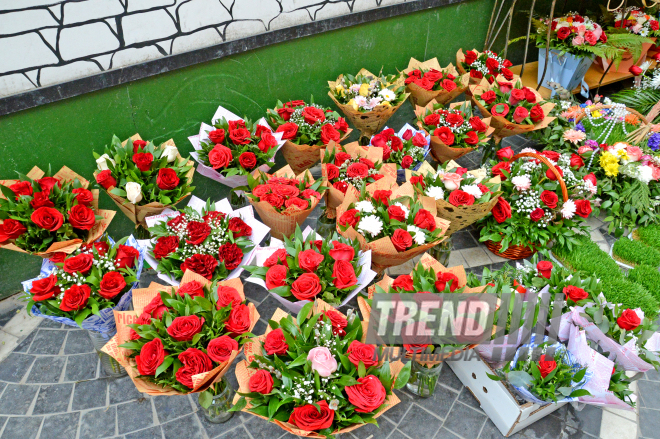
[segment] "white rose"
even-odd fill
[[[141,187],[140,183],[132,182],[127,182],[125,187],[127,198],[132,204],[136,204],[142,200]]]
[[[108,154],[104,154],[96,160],[97,164],[97,168],[101,171],[107,170],[109,169],[107,163],[107,161],[111,162],[113,166],[117,164],[115,162],[113,159],[112,160]]]
[[[179,152],[176,146],[167,144],[169,145],[167,145],[163,147],[163,151],[161,157],[167,157],[167,163],[172,162],[176,159]]]

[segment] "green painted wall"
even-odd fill
[[[460,48],[483,47],[493,2],[486,0],[473,0],[461,4],[439,8],[330,32],[275,45],[43,106],[0,118],[0,178],[11,178],[17,170],[26,174],[35,163],[44,169],[50,163],[54,171],[65,165],[91,180],[95,164],[91,150],[101,150],[114,133],[123,139],[137,132],[144,138],[162,142],[172,137],[182,153],[188,153],[192,148],[186,137],[196,134],[202,121],[209,122],[218,104],[256,120],[278,100],[305,99],[314,94],[316,102],[332,105],[327,93],[327,81],[334,79],[342,72],[355,73],[363,66],[373,72],[405,69],[411,56],[421,60],[437,56],[441,64],[455,63],[455,53]],[[20,291],[20,282],[38,274],[42,259],[0,249],[0,297]],[[196,174],[194,194],[202,198],[221,199],[229,192],[225,186]],[[132,223],[119,211],[109,229],[111,236],[120,237],[131,233]],[[102,193],[101,208],[116,209],[111,200]]]

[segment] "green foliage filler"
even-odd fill
[[[646,265],[641,265],[636,267],[628,272],[628,280],[641,285],[648,291],[660,302],[660,273],[657,268]]]
[[[565,248],[553,248],[553,253],[567,266],[576,271],[594,275],[601,280],[603,292],[608,301],[615,303],[620,303],[626,308],[641,308],[650,319],[658,313],[658,302],[642,284],[634,282],[632,278],[626,278],[616,262],[587,236],[580,236],[578,245],[573,246],[572,251]]]
[[[624,237],[616,241],[613,247],[613,255],[615,256],[623,262],[629,262],[637,266],[640,265],[647,265],[656,268],[660,267],[660,251],[657,250],[641,242]]]
[[[642,227],[638,228],[634,233],[638,239],[647,245],[652,247],[660,251],[660,225],[648,225],[650,226]]]

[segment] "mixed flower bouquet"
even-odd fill
[[[539,247],[544,247],[552,240],[556,240],[556,245],[571,247],[578,242],[575,237],[580,230],[586,231],[584,222],[592,212],[590,199],[594,196],[597,190],[595,179],[592,174],[587,174],[583,161],[577,155],[560,154],[553,151],[543,151],[537,154],[534,150],[524,149],[518,156],[523,160],[513,161],[513,150],[503,148],[496,153],[501,162],[491,161],[490,177],[498,176],[502,179],[501,188],[503,193],[491,211],[492,215],[485,217],[481,222],[482,226],[480,241],[488,241],[486,245],[495,253],[507,257],[506,251],[511,246],[531,248],[531,254]]]
[[[405,91],[405,85],[400,75],[383,76],[382,74],[375,75],[365,69],[361,69],[356,76],[348,74],[339,76],[336,81],[328,81],[330,90],[328,94],[353,125],[361,131],[363,135],[368,136],[382,129],[390,117],[396,112],[409,95]]]
[[[392,390],[403,387],[408,380],[411,366],[397,362],[381,361],[376,356],[376,346],[364,344],[366,334],[359,318],[351,312],[346,316],[321,300],[303,306],[296,319],[278,309],[272,317],[265,334],[246,343],[245,352],[246,359],[238,364],[236,370],[239,388],[232,411],[242,410],[272,422],[293,435],[317,438],[346,433],[369,423],[377,424],[377,418],[400,401]]]
[[[372,137],[370,141],[371,146],[383,149],[383,155],[382,159],[384,163],[393,163],[397,165],[397,181],[402,183],[405,182],[405,169],[418,170],[426,158],[430,151],[430,138],[423,130],[417,130],[407,123],[396,134],[393,128],[387,128]]]
[[[472,86],[480,83],[483,78],[492,84],[497,76],[501,75],[507,80],[512,81],[516,76],[508,69],[513,65],[510,61],[499,56],[494,52],[486,50],[482,53],[474,49],[463,53],[463,49],[459,49],[456,56],[458,71],[462,74],[468,74]]]
[[[179,287],[167,287],[152,283],[149,288],[133,290],[133,311],[117,312],[117,333],[102,349],[124,366],[139,392],[155,395],[172,395],[205,392],[213,383],[220,381],[224,373],[228,371],[241,346],[251,334],[252,329],[260,316],[252,303],[247,304],[240,279],[234,279],[212,283],[203,277],[187,271]],[[199,398],[202,402],[210,400],[211,394],[210,390],[205,398]]]
[[[570,100],[565,100],[558,98],[552,98],[545,101],[555,104],[555,107],[546,115],[555,118],[544,129],[534,130],[527,135],[528,138],[533,140],[545,149],[549,149],[560,152],[573,152],[577,146],[581,145],[587,137],[584,126],[576,121],[582,117],[583,109]]]
[[[137,286],[141,273],[145,251],[131,235],[116,242],[104,235],[100,240],[82,246],[68,255],[64,254],[56,263],[51,260],[43,260],[39,277],[23,282],[28,313],[56,321],[60,323],[106,334],[108,339],[114,333],[115,327],[113,311],[127,310],[130,304],[133,288]]]
[[[112,200],[135,224],[146,228],[145,216],[160,214],[166,207],[175,205],[191,194],[194,189],[191,185],[194,172],[194,162],[181,157],[174,143],[171,139],[157,147],[153,143],[142,140],[138,133],[122,143],[117,136],[113,136],[110,147],[106,146],[102,155],[93,152],[97,165],[95,173],[96,182],[105,189]]]
[[[19,174],[19,180],[0,180],[0,248],[38,255],[44,258],[54,257],[60,262],[65,255],[73,252],[83,244],[93,242],[103,235],[116,212],[98,209],[98,190],[87,190],[89,182],[65,166],[53,176],[47,175],[36,166],[26,175]]]
[[[617,54],[618,50],[608,43],[608,36],[600,25],[588,17],[575,13],[568,13],[567,15],[553,18],[551,24],[548,18],[532,19],[537,33],[530,35],[530,38],[535,39],[538,48],[545,48],[547,43],[547,36],[548,26],[550,26],[550,49],[563,53],[568,53],[580,58],[587,57],[591,58],[595,55],[610,58],[612,54]]]
[[[469,102],[452,103],[448,108],[431,101],[426,107],[416,107],[417,125],[430,135],[431,151],[435,159],[441,163],[451,160],[455,160],[489,142],[490,136],[496,129],[491,126],[491,118],[481,118],[475,115]]]
[[[211,281],[234,278],[240,275],[243,266],[249,263],[257,246],[268,232],[269,228],[254,218],[254,213],[251,207],[247,206],[234,211],[226,198],[215,203],[205,202],[193,195],[187,207],[179,211],[167,210],[160,215],[146,218],[152,238],[140,241],[148,250],[146,258],[149,264],[158,271],[159,277],[171,285],[177,285],[186,271],[191,271]]]
[[[267,172],[275,163],[274,155],[286,143],[283,139],[284,132],[272,132],[268,122],[264,117],[255,123],[240,117],[219,105],[212,119],[212,125],[201,123],[199,134],[188,138],[195,150],[191,155],[198,164],[197,170],[200,174],[233,188],[247,185],[247,175],[253,174],[257,171]]]
[[[419,196],[423,195],[434,198],[439,216],[450,221],[449,229],[445,232],[447,236],[468,226],[482,218],[489,213],[498,201],[500,178],[496,177],[486,180],[486,173],[482,170],[469,171],[461,167],[453,160],[439,166],[437,172],[429,166],[423,168],[418,176],[410,176],[409,181],[414,187],[416,192]]]
[[[340,117],[338,113],[329,108],[313,103],[312,97],[312,103],[308,104],[301,100],[296,100],[283,103],[279,101],[274,109],[267,109],[267,120],[271,128],[277,133],[282,133],[282,138],[285,142],[282,148],[282,153],[295,174],[299,174],[311,167],[319,160],[319,150],[331,141],[338,143],[346,139],[352,130],[348,126],[344,118]]]
[[[336,234],[325,240],[307,227],[303,233],[297,225],[294,235],[289,238],[285,236],[283,241],[272,238],[269,246],[256,250],[254,264],[244,268],[252,274],[247,280],[265,288],[284,306],[291,312],[298,312],[305,304],[318,298],[335,307],[344,306],[372,281],[376,274],[371,268],[371,251],[362,251],[357,240],[350,240]]]
[[[615,28],[624,28],[629,32],[645,37],[655,37],[660,36],[660,24],[655,16],[646,13],[638,7],[630,6],[631,7],[617,9],[612,12]]]
[[[469,75],[460,75],[454,66],[450,64],[443,69],[440,66],[436,57],[424,62],[411,58],[407,69],[402,72],[407,75],[404,82],[410,95],[410,101],[414,108],[417,106],[426,106],[429,102],[433,100],[441,104],[446,104],[450,102],[466,90],[469,84]]]
[[[367,187],[363,186],[360,192],[348,192],[342,203],[337,209],[337,225],[339,233],[350,239],[357,238],[363,250],[372,250],[372,266],[374,271],[381,272],[387,267],[399,265],[423,253],[443,240],[450,223],[436,216],[435,200],[429,197],[418,197],[411,183],[407,183],[399,186],[383,179]]]
[[[259,214],[264,223],[270,227],[271,236],[280,239],[284,236],[290,236],[295,230],[297,225],[302,224],[319,202],[325,189],[321,181],[315,181],[308,169],[297,176],[289,165],[271,175],[260,173],[256,178],[248,177],[249,189],[248,200]]]

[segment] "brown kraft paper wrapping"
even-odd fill
[[[383,149],[378,147],[366,146],[359,145],[359,142],[352,142],[342,147],[350,155],[352,159],[365,158],[375,163],[382,163],[383,159]],[[327,188],[326,195],[326,217],[331,218],[336,218],[336,209],[342,202],[345,196],[344,193],[330,185],[327,176],[327,172],[322,163],[322,175],[324,184]],[[379,173],[388,178],[393,179],[396,183],[397,173],[397,165],[393,163],[383,163]],[[320,156],[322,161],[327,149],[332,152],[338,145],[331,141],[325,148],[320,150]],[[359,189],[349,183],[347,191],[351,190],[359,193]]]
[[[413,83],[408,84],[406,89],[410,94],[409,99],[413,107],[420,106],[425,106],[434,100],[438,103],[443,105],[449,103],[462,93],[466,91],[469,85],[470,80],[469,75],[461,75],[451,63],[446,68],[441,68],[436,57],[423,62],[419,61],[411,57],[408,67],[402,72],[407,74],[416,69],[423,70],[435,69],[439,71],[446,71],[456,77],[460,76],[461,84],[455,89],[449,92],[441,88],[440,90],[427,90]]]
[[[319,151],[326,146],[324,145],[319,145],[297,144],[287,140],[281,148],[281,152],[291,168],[296,175],[300,174],[316,164],[319,160]],[[340,138],[339,142],[343,141],[349,136],[352,131],[353,130],[349,128],[344,136]]]
[[[429,196],[418,197],[423,206],[427,210],[435,217],[436,227],[443,232],[442,237],[436,241],[412,248],[403,252],[398,252],[391,241],[391,237],[387,236],[370,242],[352,226],[342,233],[338,224],[337,230],[340,234],[350,239],[358,239],[362,250],[372,250],[372,269],[379,273],[390,267],[401,265],[438,244],[446,238],[445,234],[450,225],[449,221],[442,219],[437,216],[435,200]],[[415,191],[411,183],[407,182],[400,186],[396,184],[392,185],[384,178],[366,187],[371,195],[375,190],[384,189],[392,190],[391,199],[406,196],[415,198]],[[347,211],[350,204],[356,202],[359,194],[348,192],[342,203],[337,209],[337,218]]]
[[[249,379],[257,371],[248,367],[255,355],[261,355],[262,351],[261,346],[267,335],[272,329],[268,325],[265,334],[257,337],[245,343],[244,350],[246,359],[238,363],[235,370],[235,374],[239,385],[238,393],[249,393]],[[276,420],[271,420],[285,431],[294,435],[311,438],[325,439],[325,436],[321,435],[316,432],[301,430],[294,425],[287,422],[283,422]],[[400,402],[400,399],[392,392],[386,399],[383,406],[373,418],[377,418]],[[310,311],[313,315],[318,314],[326,310],[332,310],[339,312],[330,305],[317,298],[314,304],[314,308]],[[390,362],[390,370],[393,377],[396,377],[404,365],[401,361]],[[347,433],[367,424],[355,424],[355,425],[334,431],[333,435]],[[286,312],[278,308],[274,313],[270,320],[278,321],[287,316]],[[248,411],[251,406],[249,401],[242,411],[258,417],[262,419],[269,419]],[[366,340],[366,329],[365,320],[362,322],[364,330],[362,342]],[[237,392],[232,403],[236,404],[241,397]],[[345,318],[345,315],[340,312]]]
[[[306,210],[301,210],[295,206],[291,206],[287,208],[282,212],[276,211],[274,207],[267,202],[263,201],[256,201],[249,197],[248,198],[249,203],[254,207],[262,221],[271,228],[270,232],[271,236],[282,241],[284,236],[289,237],[295,232],[296,225],[301,225],[321,200],[314,197],[311,198],[311,207]],[[315,182],[310,172],[306,170],[302,173],[297,175],[292,171],[291,167],[288,165],[272,174],[265,174],[271,177],[281,177],[302,179],[306,174],[311,185]]]
[[[445,267],[443,265],[428,254],[424,254],[416,265],[421,265],[426,269],[432,268],[436,274],[448,272],[453,274],[458,278],[460,286],[465,286],[467,282],[467,277],[463,266]],[[384,291],[388,291],[395,280],[386,274],[381,281],[369,287],[368,294],[368,298],[372,299],[376,291],[376,286],[381,287]],[[358,297],[358,305],[365,321],[369,322],[371,311],[371,307],[363,297]],[[472,344],[462,349],[458,349],[450,353],[445,353],[445,359],[458,354],[464,350],[469,350],[474,348],[477,344]],[[471,288],[466,286],[461,293],[482,293],[486,286]],[[443,360],[424,361],[414,360],[422,365],[430,368],[443,362]],[[406,358],[413,359],[413,354],[406,352]]]
[[[84,243],[90,243],[95,241],[101,237],[106,231],[116,212],[109,210],[98,210],[99,189],[92,189],[93,199],[91,206],[96,215],[104,217],[95,222],[94,226],[89,230],[87,238]],[[68,254],[72,253],[80,247],[83,243],[82,239],[73,239],[65,241],[53,242],[45,252],[30,253],[43,258],[50,258],[54,253],[61,252]],[[73,181],[77,178],[81,183],[84,188],[88,188],[90,182],[64,165],[53,177],[63,182]],[[34,180],[42,178],[46,173],[35,165],[26,176]],[[12,243],[0,244],[0,248],[25,253],[29,253]],[[0,180],[0,185],[9,186],[20,180]],[[4,197],[0,191],[0,199]]]
[[[369,137],[383,128],[386,124],[388,120],[401,106],[408,96],[408,93],[405,94],[401,103],[394,107],[387,107],[379,105],[369,112],[361,112],[355,109],[351,106],[339,103],[334,96],[333,92],[329,90],[328,95],[340,109],[353,126],[360,130],[362,135]],[[331,90],[335,89],[337,83],[342,79],[343,75],[340,75],[336,81],[327,81]],[[368,75],[375,77],[375,75],[363,68],[357,74]],[[403,78],[398,78],[397,85],[404,86]]]
[[[171,292],[172,288],[176,291],[180,287],[164,286],[152,282],[149,288],[137,289],[133,291],[134,311],[114,311],[117,333],[101,350],[112,357],[124,367],[139,392],[157,396],[172,395],[180,395],[183,394],[173,389],[168,389],[142,378],[138,378],[139,374],[137,370],[135,360],[128,357],[130,350],[118,347],[129,340],[131,328],[127,325],[136,323],[139,316],[146,305],[161,291]],[[234,359],[241,352],[233,351],[231,356],[227,361],[220,364],[211,371],[193,376],[193,389],[185,394],[202,392],[207,389],[213,384],[220,381],[224,374],[229,370]],[[181,286],[192,281],[197,281],[205,285],[212,284],[207,279],[191,271],[186,271],[181,282]],[[239,278],[218,282],[218,285],[224,285],[236,288],[243,301],[245,298],[242,283]],[[249,331],[253,329],[259,319],[259,315],[253,304],[249,303],[251,325]]]
[[[477,85],[472,85],[469,87],[472,92],[472,100],[478,108],[483,116],[491,118],[490,126],[495,128],[493,138],[498,144],[503,138],[519,134],[528,133],[532,131],[545,128],[556,118],[547,116],[554,107],[554,103],[547,102],[541,106],[544,112],[545,116],[543,120],[536,124],[516,124],[509,121],[504,117],[500,116],[494,116],[478,101],[477,96],[481,96],[482,93],[494,88],[484,79]],[[534,89],[530,88],[537,98],[537,102],[544,101],[543,97]],[[508,81],[500,75],[495,79],[498,81],[510,82],[515,85],[515,81]]]
[[[124,214],[134,223],[141,226],[146,229],[147,225],[145,219],[146,217],[160,214],[166,208],[174,206],[187,197],[191,195],[190,193],[182,197],[171,205],[164,205],[158,202],[153,202],[143,205],[135,205],[131,203],[126,199],[118,196],[106,191],[107,195],[111,198]],[[189,185],[192,184],[193,175],[195,170],[194,165],[194,161],[188,160],[186,165],[192,167],[185,176]],[[137,140],[142,140],[139,134],[135,134],[121,144],[125,145],[128,140],[134,141]],[[167,145],[175,145],[171,138],[157,148],[162,148]],[[177,160],[182,160],[181,156],[177,154]],[[95,177],[100,171],[96,170],[94,173]]]
[[[457,66],[458,71],[462,74],[467,74],[469,78],[469,85],[476,85],[481,82],[482,78],[474,78],[469,76],[469,72],[464,69],[461,64],[465,61],[465,56],[462,49],[457,50],[456,58]],[[467,96],[472,96],[472,92],[469,86],[465,91]],[[519,75],[514,74],[512,82],[514,83],[520,79]],[[477,53],[478,58],[482,53],[475,49],[472,50]]]

